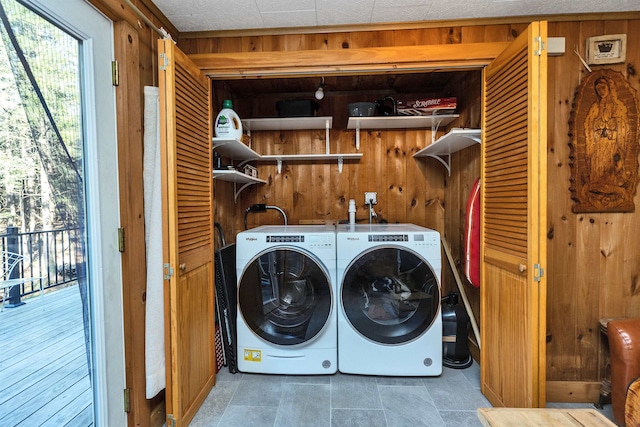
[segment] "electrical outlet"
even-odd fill
[[[373,205],[377,204],[377,193],[375,192],[365,192],[365,205],[369,205],[369,204]]]

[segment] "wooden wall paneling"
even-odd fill
[[[262,41],[262,51],[267,52],[284,50],[283,46],[284,46],[284,35],[272,35],[268,36],[261,37]]]
[[[602,224],[598,215],[590,214],[578,214],[578,224],[577,247],[583,249],[578,254],[576,266],[576,276],[578,280],[574,284],[574,297],[565,303],[576,305],[575,353],[575,365],[566,367],[563,378],[577,380],[591,378],[595,378],[595,370],[598,362],[596,353],[598,340],[597,335],[599,331],[596,323],[599,317],[599,306],[600,288],[602,280],[600,257],[600,237],[602,229]],[[585,265],[589,265],[589,269],[579,269]],[[590,370],[588,377],[582,374]],[[548,295],[553,299],[553,292]],[[567,375],[568,371],[572,375]]]
[[[312,180],[311,195],[311,213],[312,217],[325,220],[333,219],[331,206],[332,204],[331,195],[336,190],[333,186],[331,170],[338,167],[335,160],[330,162],[311,162],[311,176]],[[311,146],[311,152],[316,153],[326,153],[326,133],[324,129],[312,131]],[[330,150],[331,148],[331,139],[330,141]]]
[[[387,169],[387,180],[386,184],[376,179],[376,189],[386,187],[387,191],[386,197],[382,199],[384,203],[380,206],[386,211],[385,218],[390,222],[406,223],[406,197],[405,193],[406,181],[406,171],[407,155],[405,146],[406,142],[406,131],[392,131],[390,130],[386,132],[387,154],[386,171]],[[384,167],[384,163],[379,166]],[[381,204],[380,199],[377,204]]]
[[[348,211],[349,205],[349,200],[355,198],[351,190],[351,175],[357,166],[357,162],[345,161],[343,165],[343,170],[340,172],[336,163],[331,162],[328,170],[330,186],[329,190],[326,196],[329,201],[327,208],[329,213],[325,220],[334,220],[337,222],[341,220],[348,221],[349,215]],[[342,153],[351,152],[349,147],[353,145],[350,132],[339,132],[333,129],[330,133],[332,151]],[[363,214],[361,210],[356,209],[356,218],[359,214]]]
[[[621,288],[619,292],[623,300],[623,311],[619,312],[619,307],[612,308],[612,313],[626,317],[640,317],[640,253],[636,239],[628,237],[637,235],[640,229],[640,189],[637,188],[634,200],[636,212],[631,214],[624,214],[624,226],[622,247],[622,251],[625,255],[625,259],[622,265],[623,275],[622,283],[618,284]],[[626,72],[627,78],[631,85],[636,91],[636,100],[640,105],[640,42],[640,21],[630,21],[626,29],[627,37],[627,57]]]
[[[426,131],[421,129],[419,130],[407,131],[406,156],[406,164],[407,168],[406,177],[406,184],[404,190],[406,197],[406,222],[426,226],[426,218],[425,197],[427,190],[427,184],[424,171],[424,160],[412,158],[414,154],[426,145]]]
[[[354,199],[356,203],[356,218],[359,223],[368,223],[369,214],[367,209],[364,204],[364,191],[375,191],[368,189],[369,178],[368,175],[369,170],[376,167],[376,158],[378,162],[380,157],[375,149],[375,138],[371,136],[375,131],[360,130],[360,151],[363,155],[359,162],[353,165],[350,175],[349,190],[349,199]],[[348,131],[347,134],[349,139],[355,140],[355,131]]]
[[[349,48],[356,48],[375,47],[380,46],[380,39],[381,33],[374,31],[365,31],[361,32],[354,32],[350,34],[349,41]]]
[[[486,26],[482,25],[474,25],[472,26],[463,26],[461,29],[461,43],[471,43],[484,42],[485,40]]]
[[[307,45],[308,49],[313,50],[327,50],[327,35],[323,33],[318,33],[316,34],[311,34],[307,36]]]
[[[401,218],[394,218],[389,210],[390,191],[389,186],[389,175],[393,173],[389,168],[389,157],[388,146],[390,137],[388,132],[376,130],[372,130],[368,135],[367,146],[364,156],[367,156],[365,163],[367,171],[366,180],[360,183],[357,193],[355,194],[356,204],[362,203],[368,222],[369,214],[368,206],[364,206],[364,193],[372,191],[377,192],[377,205],[373,206],[374,210],[378,216],[372,219],[373,223],[385,219],[390,222],[402,222]]]
[[[576,362],[579,369],[575,370],[575,380],[596,379],[598,368],[599,337],[598,320],[600,316],[600,291],[603,277],[602,270],[601,239],[606,227],[600,214],[573,214],[578,217],[577,228],[578,226],[579,251],[575,267],[577,280],[574,284],[574,295],[580,295],[580,298],[575,298],[577,312],[576,323]],[[603,34],[604,26],[602,21],[581,23],[581,34],[582,46],[577,49],[584,53],[586,37]],[[591,266],[588,272],[581,268],[581,264]],[[584,74],[588,73],[584,67],[580,70]]]
[[[569,198],[569,179],[571,174],[569,163],[569,117],[571,112],[575,89],[578,85],[581,72],[584,68],[576,54],[566,54],[549,58],[548,65],[549,112],[548,117],[548,182],[557,184],[548,193],[548,264],[547,268],[548,280],[547,331],[552,337],[547,346],[547,378],[551,381],[559,379],[575,380],[577,342],[577,307],[575,303],[576,269],[578,257],[578,250],[576,230],[577,222],[576,215],[571,212],[571,202]],[[580,23],[557,23],[550,25],[549,32],[550,36],[565,36],[566,50],[570,52],[581,43],[579,39]]]
[[[506,24],[500,25],[491,25],[485,26],[484,40],[491,40],[510,41],[516,39],[517,35],[515,37],[511,30],[510,26]]]
[[[317,200],[314,196],[315,192],[323,193],[324,189],[316,188],[323,186],[320,169],[321,165],[316,166],[316,162],[303,162],[299,163],[291,162],[289,166],[293,179],[289,190],[282,195],[284,199],[288,199],[294,202],[289,208],[293,219],[291,223],[299,223],[299,219],[311,219],[318,218],[318,213],[322,210],[323,200]],[[301,136],[301,137],[294,146],[291,154],[298,153],[313,153],[324,152],[324,138],[321,145],[321,151],[314,151],[317,146],[313,131],[304,131],[300,132],[290,132],[293,134]],[[286,203],[283,199],[282,204]]]
[[[263,51],[263,38],[254,36],[241,37],[242,49],[243,52],[250,52]]]
[[[339,32],[335,33],[331,33],[327,34],[327,50],[342,49],[346,49],[350,48],[350,33],[344,32]]]
[[[217,53],[237,52],[242,52],[242,37],[232,37],[230,38],[222,38],[218,40],[218,48]]]
[[[284,50],[288,51],[305,50],[307,49],[306,36],[302,34],[287,34],[283,36],[284,42]]]

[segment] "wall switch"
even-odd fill
[[[365,192],[365,205],[369,205],[369,204],[373,205],[377,204],[377,193],[375,192]]]

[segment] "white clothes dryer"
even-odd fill
[[[337,231],[337,264],[339,309],[338,314],[338,368],[340,372],[353,374],[407,376],[439,376],[442,372],[442,322],[440,308],[441,251],[439,232],[411,224],[381,224],[359,225],[339,225]]]
[[[238,286],[237,347],[238,369],[243,372],[300,375],[332,374],[337,371],[336,257],[335,226],[302,225],[298,226],[263,226],[238,233],[236,241],[236,263]]]

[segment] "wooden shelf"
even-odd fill
[[[338,162],[339,171],[342,172],[343,160],[358,160],[362,157],[363,153],[347,154],[305,154],[283,155],[262,155],[258,161],[276,161],[278,169],[278,173],[281,173],[282,161],[289,161],[296,162],[305,161],[324,161],[337,160]]]
[[[445,115],[413,116],[391,116],[369,117],[349,117],[347,129],[392,129],[415,128],[430,128],[443,126],[447,125],[460,116],[457,114],[449,114]]]
[[[264,184],[267,182],[261,179],[255,178],[251,176],[236,170],[225,170],[223,169],[219,170],[213,170],[213,178],[221,181],[234,182],[234,201],[237,200],[238,195],[246,188],[251,185],[258,184]],[[238,190],[237,188],[237,184],[243,184]]]
[[[299,117],[277,118],[266,118],[246,119],[242,120],[243,126],[250,131],[271,130],[271,131],[284,130],[305,130],[326,129],[330,129],[332,125],[332,117],[326,116],[328,117],[321,116],[323,117]]]
[[[356,139],[355,144],[358,151],[360,148],[360,129],[398,129],[421,128],[431,128],[434,139],[439,126],[446,126],[459,117],[458,113],[444,115],[412,116],[391,116],[369,117],[349,117],[347,128],[356,130]]]
[[[455,152],[459,151],[472,145],[481,143],[481,129],[467,129],[455,128],[428,146],[415,153],[413,157],[430,157],[434,158],[444,165],[450,174],[450,155]]]

